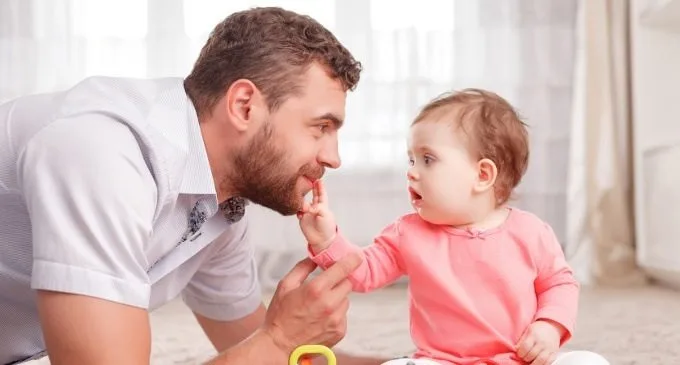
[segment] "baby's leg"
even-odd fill
[[[610,363],[602,356],[596,353],[588,351],[570,351],[568,352],[560,353],[555,361],[550,365],[610,365]]]
[[[417,359],[401,358],[397,358],[399,359],[394,359],[384,363],[381,365],[440,365],[440,364],[428,359]]]

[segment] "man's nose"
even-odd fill
[[[319,163],[324,166],[335,169],[339,168],[341,164],[341,159],[339,155],[338,144],[337,139],[333,139],[335,140],[325,145],[320,152],[318,158]]]

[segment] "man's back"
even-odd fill
[[[0,364],[7,360],[6,354],[37,354],[44,348],[42,336],[40,332],[34,293],[30,287],[32,263],[31,227],[29,214],[18,183],[17,164],[17,157],[21,148],[27,140],[47,124],[59,103],[62,93],[29,96],[11,101],[0,106],[0,325]]]
[[[255,274],[252,270],[254,259],[249,242],[244,238],[245,222],[228,224],[218,212],[212,177],[194,110],[183,89],[181,79],[142,80],[106,78],[91,78],[64,92],[23,97],[0,106],[0,266],[0,365],[41,355],[45,348],[38,318],[35,289],[60,291],[91,296],[148,309],[156,308],[182,293],[192,309],[203,314],[227,319],[253,310],[261,302]],[[187,219],[199,207],[206,214],[205,220],[187,237]],[[237,258],[238,263],[225,268],[228,256]],[[219,249],[230,244],[231,250]],[[240,276],[230,281],[229,275]]]

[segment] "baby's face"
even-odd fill
[[[468,223],[472,201],[474,186],[478,179],[477,161],[470,155],[464,142],[462,131],[458,130],[456,126],[446,122],[424,120],[411,127],[408,143],[408,150],[410,167],[408,172],[409,193],[412,205],[422,218],[434,224],[460,225]]]

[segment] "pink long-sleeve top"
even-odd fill
[[[459,365],[478,364],[524,364],[515,354],[515,346],[525,329],[533,322],[539,319],[551,320],[562,325],[568,331],[562,339],[563,345],[572,335],[577,313],[579,287],[550,226],[531,213],[514,208],[501,226],[481,232],[431,224],[423,220],[416,214],[405,215],[385,228],[375,239],[372,245],[361,248],[350,243],[338,232],[329,247],[315,255],[310,251],[311,258],[324,270],[350,252],[361,252],[364,262],[349,276],[355,291],[366,292],[388,285],[404,275],[409,276],[409,307],[411,337],[417,349],[414,358],[428,358],[443,364]]]

